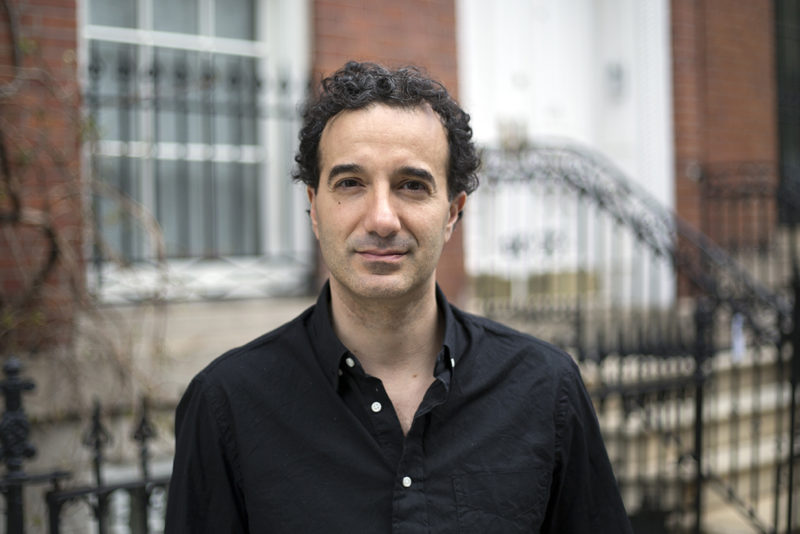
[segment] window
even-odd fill
[[[88,158],[93,178],[94,231],[91,282],[104,300],[149,298],[156,291],[177,298],[243,296],[302,290],[311,270],[311,249],[302,188],[292,185],[290,175],[298,125],[297,104],[306,94],[307,53],[306,2],[283,0],[86,0],[82,13],[85,103],[89,126]]]

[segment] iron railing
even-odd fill
[[[21,376],[21,363],[17,358],[11,357],[3,365],[4,378],[0,384],[5,404],[5,409],[0,420],[0,458],[5,463],[6,471],[0,482],[0,489],[6,505],[5,532],[9,534],[23,534],[25,525],[23,492],[26,486],[50,483],[56,485],[62,480],[71,475],[63,470],[40,474],[28,474],[24,468],[24,462],[36,454],[36,447],[29,441],[30,424],[23,406],[22,393],[30,391],[35,387],[33,382]]]
[[[796,364],[798,321],[796,279],[792,290],[792,269],[797,270],[796,229],[779,225],[779,202],[791,201],[777,194],[777,178],[753,195],[753,173],[748,174],[742,197],[733,200],[728,186],[717,200],[709,197],[720,177],[701,182],[708,225],[704,234],[688,225],[638,187],[602,156],[577,146],[535,144],[517,152],[486,152],[481,187],[471,200],[467,265],[474,281],[473,308],[561,345],[577,356],[595,401],[610,455],[637,532],[694,532],[729,521],[761,533],[790,532],[797,526],[794,460]]]
[[[87,506],[99,534],[106,534],[114,526],[114,532],[125,531],[131,534],[147,534],[151,532],[163,532],[163,525],[167,491],[170,475],[153,476],[151,472],[149,443],[156,437],[156,431],[150,419],[148,403],[146,398],[142,400],[139,418],[131,437],[138,443],[140,476],[109,483],[104,473],[105,464],[104,451],[111,443],[112,437],[102,421],[102,410],[99,401],[95,401],[91,423],[82,441],[92,452],[93,484],[65,489],[56,484],[46,495],[50,534],[59,534],[62,530],[62,513],[65,508],[72,505]],[[120,500],[117,513],[111,513],[115,499]]]
[[[99,401],[95,403],[91,423],[82,441],[92,452],[92,464],[93,482],[82,486],[64,487],[73,474],[63,471],[53,471],[48,473],[32,475],[25,472],[23,463],[37,452],[28,439],[30,426],[22,402],[21,393],[34,387],[33,382],[21,377],[21,363],[15,358],[10,358],[3,366],[6,377],[0,384],[5,400],[5,410],[0,421],[0,439],[3,445],[0,455],[6,464],[6,474],[0,481],[0,488],[5,501],[5,533],[10,534],[24,534],[26,527],[23,491],[27,486],[49,484],[52,488],[44,494],[48,512],[48,533],[57,534],[63,531],[65,510],[83,507],[81,527],[92,521],[98,533],[125,532],[132,534],[147,534],[151,532],[162,532],[169,475],[152,475],[149,443],[157,436],[150,418],[147,400],[143,399],[133,438],[138,443],[140,475],[109,482],[105,475],[106,463],[104,452],[113,438],[102,422],[102,411]]]

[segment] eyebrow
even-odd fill
[[[427,170],[422,168],[410,166],[404,166],[397,170],[396,174],[404,176],[408,176],[417,178],[428,182],[435,188],[436,184],[434,176]]]
[[[360,173],[364,170],[360,165],[353,163],[348,163],[346,164],[339,164],[332,167],[328,174],[327,181],[329,185],[338,175],[345,174],[355,174]]]

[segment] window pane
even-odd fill
[[[256,76],[256,60],[252,58],[164,49],[157,49],[156,68],[157,75],[155,91],[158,132],[156,137],[159,141],[247,145],[256,144],[257,117],[258,113],[257,100],[259,86]]]
[[[215,36],[248,40],[255,40],[255,22],[257,18],[255,13],[254,0],[216,0],[215,5]]]
[[[126,261],[135,261],[145,258],[145,237],[141,222],[136,217],[131,204],[141,202],[140,165],[140,159],[124,157],[97,157],[95,163],[96,179],[104,185],[96,197],[95,214],[98,231],[99,247],[103,256],[108,259],[116,257]]]
[[[155,137],[158,142],[200,142],[203,138],[203,115],[207,113],[207,104],[205,97],[207,81],[203,79],[204,75],[201,59],[201,53],[163,48],[156,48],[155,53],[155,68],[154,107],[156,118],[157,131]]]
[[[215,59],[217,80],[214,97],[214,117],[216,142],[226,144],[256,144],[256,130],[257,102],[256,61],[251,58],[237,56],[217,55]]]
[[[188,193],[190,177],[189,162],[182,160],[160,160],[156,167],[156,179],[157,215],[163,234],[167,258],[182,258],[190,256],[190,237],[189,218],[190,210]]]
[[[186,245],[190,257],[208,257],[210,247],[207,243],[206,237],[208,220],[214,216],[209,207],[208,197],[204,177],[210,164],[203,162],[187,162],[189,176],[188,189],[181,193],[188,196],[188,212],[187,216],[189,230],[188,235],[189,239]]]
[[[136,56],[137,48],[133,45],[93,41],[91,47],[90,76],[90,84],[87,102],[100,139],[128,141],[137,139],[139,102],[137,96],[137,60]]]
[[[155,30],[166,31],[189,34],[198,34],[198,9],[197,0],[157,0],[153,2],[154,10],[154,22],[153,26]]]
[[[90,24],[103,25],[133,28],[137,27],[137,0],[91,0],[89,6],[89,16]]]
[[[256,164],[220,163],[216,167],[216,187],[215,210],[217,222],[216,233],[217,250],[221,256],[230,256],[254,254],[258,252],[258,230],[259,226],[257,203],[259,197],[256,179]]]

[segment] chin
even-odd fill
[[[337,280],[338,284],[345,288],[350,292],[362,298],[390,299],[403,297],[418,290],[424,284],[414,283],[407,280],[384,276],[376,276],[372,275],[366,279],[352,280]]]

